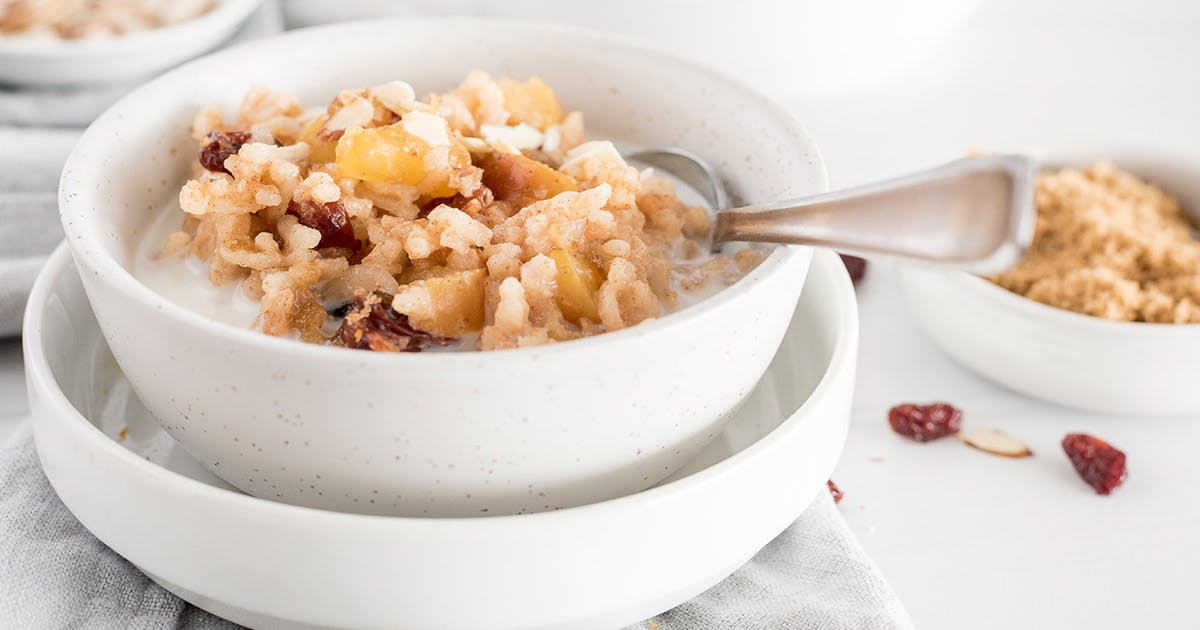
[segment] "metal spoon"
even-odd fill
[[[730,209],[723,182],[714,169],[698,156],[679,148],[633,151],[628,158],[672,174],[702,194],[716,211],[713,238],[714,249],[727,242],[759,242],[814,245],[870,258],[878,255],[984,275],[999,273],[1015,265],[1031,241],[1035,220],[1034,192],[1036,184],[1035,161],[1024,155],[986,155],[966,157],[926,171],[839,191]]]

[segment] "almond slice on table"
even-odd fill
[[[1032,455],[1032,451],[1023,443],[997,429],[982,428],[978,429],[961,430],[956,437],[969,446],[996,455],[1014,458],[1026,457]]]

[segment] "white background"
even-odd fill
[[[851,437],[834,478],[846,493],[842,510],[921,628],[1044,628],[1200,627],[1200,616],[1191,607],[1200,590],[1194,575],[1200,560],[1200,505],[1194,489],[1200,480],[1200,418],[1107,417],[1074,411],[1026,399],[975,377],[954,364],[922,338],[903,309],[890,267],[874,264],[859,289],[862,312],[862,355]],[[741,75],[790,106],[823,148],[833,186],[849,185],[950,159],[972,149],[1045,149],[1095,155],[1132,148],[1155,152],[1200,151],[1200,2],[1119,3],[1014,1],[986,3],[927,0],[909,3],[847,3],[745,3],[728,39],[711,32],[721,21],[710,3],[696,3],[695,28],[664,28],[659,43],[693,55],[716,50],[709,62]],[[949,440],[927,444],[908,443],[889,432],[886,409],[899,402],[945,400],[965,409],[965,425],[999,427],[1031,444],[1036,456],[1018,461],[990,456]],[[1098,497],[1076,477],[1058,446],[1063,434],[1088,431],[1109,440],[1129,454],[1130,479],[1110,497]],[[27,414],[17,341],[0,341],[0,440]],[[587,13],[567,11],[554,19],[587,23]],[[678,2],[637,4],[682,12]],[[650,39],[655,30],[644,25],[629,32]],[[757,23],[763,35],[751,45],[744,43]],[[530,13],[539,2],[515,2]],[[297,2],[307,17],[314,3]]]
[[[1194,570],[1200,559],[1200,504],[1194,489],[1200,478],[1200,418],[1103,417],[1028,400],[965,372],[928,343],[904,312],[891,268],[874,267],[859,290],[862,319],[861,362],[851,437],[835,477],[845,493],[843,513],[891,582],[919,628],[1115,628],[1200,627],[1194,603],[1200,592]],[[851,94],[795,100],[796,112],[822,146],[835,187],[955,157],[970,149],[1032,149],[1103,156],[1104,151],[1197,152],[1200,142],[1200,3],[1114,3],[1021,1],[982,6],[948,37],[938,52],[890,84]],[[965,426],[999,427],[1029,443],[1036,456],[1018,461],[993,457],[949,440],[921,445],[898,438],[886,427],[886,409],[900,401],[949,400],[965,410]],[[1090,431],[1127,451],[1130,479],[1109,497],[1097,496],[1077,478],[1058,445],[1064,433]]]

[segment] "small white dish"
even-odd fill
[[[72,513],[103,542],[183,598],[224,617],[257,628],[600,628],[634,623],[682,603],[723,579],[789,525],[824,487],[846,439],[858,337],[856,302],[849,279],[835,254],[818,254],[789,332],[768,373],[721,436],[671,480],[649,490],[600,503],[539,514],[461,519],[380,517],[318,510],[257,499],[231,490],[174,443],[140,407],[108,351],[65,248],[57,250],[32,292],[25,323],[24,350],[38,452],[49,480]]]
[[[263,0],[215,0],[215,6],[205,14],[174,25],[113,37],[66,40],[13,36],[0,38],[0,82],[31,86],[55,86],[112,83],[143,78],[214,48],[230,37]]]
[[[1200,413],[1200,390],[1193,381],[1200,372],[1200,325],[1116,322],[1051,307],[1012,293],[982,278],[962,273],[907,267],[900,271],[900,283],[909,312],[926,334],[952,358],[981,375],[1021,393],[1071,407],[1102,413],[1144,416]],[[1200,209],[1200,155],[1150,155],[1132,151],[1100,150],[1068,155],[1054,154],[1045,163],[1052,165],[1087,165],[1099,159],[1106,159],[1175,195],[1195,215]]]
[[[194,114],[204,104],[235,105],[251,87],[264,83],[308,102],[325,102],[341,89],[403,78],[422,93],[454,87],[473,67],[520,77],[540,75],[568,106],[583,111],[593,137],[632,139],[649,146],[679,146],[706,157],[721,170],[734,196],[747,200],[777,199],[825,190],[827,177],[816,146],[789,113],[747,88],[684,59],[606,35],[551,25],[487,20],[396,20],[309,29],[223,51],[176,69],[135,91],[99,118],[83,135],[65,166],[59,195],[64,231],[104,334],[136,393],[172,436],[216,474],[249,494],[300,505],[387,515],[448,516],[515,514],[580,505],[643,490],[671,474],[720,433],[732,410],[755,385],[778,348],[803,285],[812,249],[779,246],[741,280],[696,304],[631,328],[570,342],[492,352],[375,353],[281,339],[210,319],[152,290],[130,273],[147,229],[162,212],[172,211],[198,149],[189,132]]]

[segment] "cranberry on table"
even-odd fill
[[[827,486],[830,493],[836,505],[838,503],[843,499],[844,494],[836,484],[831,480],[827,480]]]
[[[856,284],[865,274],[867,263],[865,259],[851,255],[838,253],[849,274],[852,282]]]
[[[1117,487],[1122,484],[1127,474],[1125,453],[1102,440],[1091,435],[1076,433],[1065,436],[1062,443],[1063,449],[1080,477],[1100,495],[1108,495]]]
[[[907,403],[889,409],[888,421],[895,433],[919,442],[925,442],[955,434],[960,430],[962,421],[962,411],[947,403],[939,402],[926,405]]]

